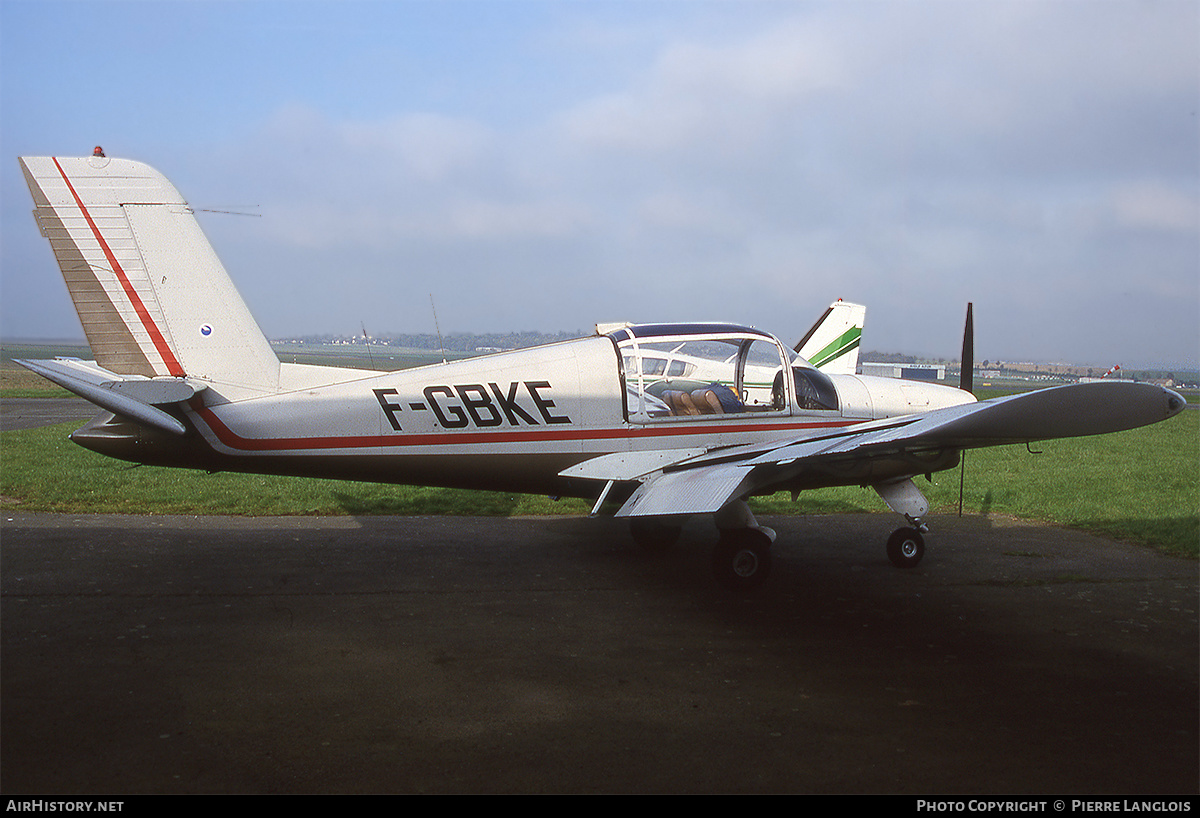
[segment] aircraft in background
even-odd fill
[[[833,303],[795,346],[794,350],[801,357],[809,361],[817,369],[827,374],[852,375],[857,373],[861,335],[865,324],[866,306],[838,300]]]
[[[719,581],[737,590],[756,586],[768,573],[774,532],[758,524],[745,501],[753,495],[837,485],[869,485],[908,522],[888,538],[888,556],[898,567],[913,567],[923,558],[926,502],[912,478],[953,467],[967,448],[1112,432],[1165,420],[1185,407],[1179,394],[1153,385],[1111,381],[1065,386],[977,403],[970,391],[970,311],[964,349],[964,388],[854,375],[862,313],[837,303],[797,349],[822,353],[827,373],[767,332],[734,324],[606,324],[583,339],[394,372],[280,363],[176,188],[145,164],[97,155],[82,158],[22,157],[40,231],[50,242],[96,360],[22,361],[24,365],[108,411],[70,435],[74,442],[103,454],[144,464],[577,496],[594,501],[593,512],[628,517],[635,540],[652,547],[674,541],[686,516],[711,513],[721,534],[712,563]],[[656,370],[658,359],[699,363],[691,375]]]

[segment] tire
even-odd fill
[[[924,542],[922,534],[914,528],[902,527],[893,532],[887,541],[887,553],[889,559],[896,568],[907,569],[916,567],[922,559],[924,554]]]
[[[713,553],[712,564],[714,576],[723,587],[735,592],[748,592],[758,587],[766,580],[771,568],[770,541],[766,535],[751,529],[723,532],[720,540]]]

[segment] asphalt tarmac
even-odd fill
[[[5,431],[36,428],[43,426],[71,421],[83,421],[91,419],[103,411],[96,406],[80,398],[6,398],[0,402],[0,431]]]
[[[1195,794],[1200,788],[1200,645],[1197,564],[1068,530],[991,517],[933,518],[925,562],[911,571],[892,569],[882,545],[895,520],[885,514],[765,519],[779,531],[772,577],[756,594],[742,598],[719,589],[708,574],[711,527],[698,521],[685,529],[685,541],[665,555],[644,554],[617,520],[442,518],[215,518],[29,514],[6,509],[0,530],[0,747],[0,788],[5,794],[264,793],[634,793]]]

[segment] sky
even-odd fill
[[[47,243],[38,235],[17,155],[90,155],[93,146],[156,166],[183,192],[267,337],[434,332],[433,300],[442,332],[589,331],[596,322],[733,321],[772,331],[790,346],[837,297],[867,305],[864,349],[957,358],[967,301],[974,302],[977,359],[1197,368],[1200,344],[1200,5],[1192,0],[845,0],[834,2],[695,0],[445,0],[308,2],[0,0],[0,334],[7,338],[83,337]]]

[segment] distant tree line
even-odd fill
[[[549,333],[534,331],[520,331],[500,333],[450,333],[442,336],[441,342],[436,334],[403,334],[386,337],[389,343],[398,346],[420,349],[438,350],[443,347],[448,351],[471,352],[481,348],[510,349],[518,349],[580,338],[586,334],[580,331],[563,331],[555,333]]]
[[[922,363],[917,357],[900,353],[888,353],[876,351],[868,351],[861,354],[861,360],[876,363],[888,363],[907,364]]]
[[[474,352],[480,349],[518,349],[584,337],[587,333],[580,331],[563,331],[552,333],[533,331],[518,331],[499,333],[447,333],[440,338],[435,334],[399,334],[371,336],[371,343],[405,348],[437,351],[444,348],[448,352]],[[363,336],[347,336],[325,335],[321,336],[306,336],[297,340],[307,343],[364,343]]]

